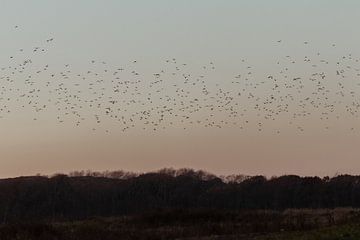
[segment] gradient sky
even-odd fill
[[[305,55],[314,56],[319,51],[326,60],[333,61],[348,53],[360,58],[360,27],[360,2],[356,0],[339,1],[335,0],[300,1],[278,0],[198,0],[194,1],[144,0],[79,0],[75,1],[67,0],[0,0],[0,66],[9,66],[9,56],[16,55],[20,48],[31,49],[51,37],[55,38],[55,42],[44,58],[36,59],[38,64],[48,64],[60,70],[64,64],[71,64],[73,71],[83,71],[88,69],[89,61],[95,59],[119,66],[126,66],[136,59],[142,72],[149,73],[162,68],[165,59],[174,57],[189,65],[191,72],[197,72],[201,65],[213,61],[217,67],[216,72],[209,77],[209,81],[229,80],[245,66],[240,64],[243,59],[254,68],[255,76],[262,77],[277,71],[275,62],[289,56],[301,58]],[[108,126],[115,130],[108,134],[89,131],[89,127],[75,128],[71,125],[61,125],[51,121],[53,113],[49,112],[36,122],[32,121],[31,113],[15,111],[11,117],[0,119],[0,177],[7,177],[40,173],[47,174],[77,170],[116,170],[145,171],[168,167],[188,167],[207,170],[219,174],[230,174],[234,173],[276,175],[284,174],[321,175],[333,175],[337,173],[347,173],[358,174],[360,170],[360,126],[357,119],[345,118],[333,124],[332,131],[324,131],[319,121],[308,120],[305,124],[312,130],[301,134],[290,129],[277,136],[271,130],[259,133],[252,129],[241,131],[232,129],[210,130],[191,128],[185,131],[174,129],[154,133],[138,130],[122,133],[116,131],[116,126]],[[306,76],[308,71],[302,64],[294,72]],[[346,130],[349,125],[359,127],[357,132],[350,132]],[[281,126],[287,119],[274,123]]]

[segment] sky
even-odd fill
[[[355,59],[360,57],[360,28],[360,2],[355,0],[339,1],[331,0],[303,1],[275,0],[198,0],[194,1],[144,0],[80,0],[76,1],[36,0],[0,0],[0,67],[7,68],[0,73],[0,87],[8,91],[1,93],[0,106],[3,110],[0,115],[0,177],[67,172],[75,170],[126,170],[139,172],[157,170],[165,167],[202,169],[218,174],[263,174],[268,176],[287,174],[314,175],[333,175],[341,173],[359,174],[360,168],[360,125],[357,117],[348,114],[347,106],[355,106],[360,94],[359,79],[355,71],[348,71],[344,81],[346,93],[341,104],[336,93],[339,87],[335,69],[337,61],[345,56]],[[330,64],[319,67],[318,72],[326,72],[326,85],[332,104],[336,104],[340,119],[319,120],[321,113],[309,108],[312,116],[294,121],[294,126],[288,124],[290,116],[279,117],[273,122],[265,122],[261,133],[256,126],[260,120],[255,111],[249,113],[249,127],[240,130],[238,126],[220,128],[207,128],[174,120],[174,126],[160,131],[143,131],[141,125],[123,133],[113,121],[106,120],[93,132],[93,122],[87,120],[78,128],[69,120],[60,125],[56,120],[57,108],[49,108],[39,113],[30,108],[20,108],[15,93],[9,88],[30,92],[32,87],[24,84],[24,75],[18,73],[11,77],[15,82],[7,82],[6,78],[11,72],[8,67],[28,59],[32,60],[31,70],[34,77],[36,70],[48,64],[53,73],[63,71],[66,65],[71,65],[71,72],[102,71],[105,66],[91,65],[91,61],[104,62],[113,68],[122,67],[140,72],[144,83],[162,69],[168,70],[165,60],[175,58],[179,62],[187,64],[183,71],[193,75],[205,75],[212,91],[216,91],[219,83],[224,91],[235,91],[234,76],[252,71],[250,84],[261,84],[252,93],[261,98],[267,97],[269,88],[260,83],[284,70],[283,66],[289,67],[289,77],[310,78],[314,68],[303,63],[304,56],[320,61],[325,59]],[[36,76],[35,86],[39,91],[39,103],[55,98],[45,85],[46,80],[55,86],[60,80],[49,79],[49,74],[41,73]],[[303,92],[296,95],[290,110],[294,111],[301,98],[311,93],[317,85],[305,83]],[[164,91],[170,91],[173,83],[177,78],[169,74],[164,80]],[[255,106],[252,100],[245,99],[236,105],[246,109]],[[82,99],[90,99],[92,92],[84,87],[81,94]],[[32,51],[36,46],[47,49],[43,55],[36,55]],[[217,69],[204,72],[203,65],[209,67],[213,62]],[[215,117],[219,121],[227,117],[219,111]],[[360,68],[355,61],[349,60],[352,69]],[[121,97],[121,100],[132,100],[130,93]],[[65,84],[69,84],[76,81],[73,74]],[[283,89],[282,94],[288,93],[295,94],[292,89]],[[125,80],[133,77],[130,71],[124,74]],[[86,109],[82,114],[93,115],[92,109]],[[127,110],[134,112],[140,110],[139,105]],[[195,97],[198,93],[195,88],[190,90]],[[289,64],[290,59],[297,62],[294,66]],[[54,38],[50,45],[44,40]],[[147,91],[140,86],[140,94]],[[249,86],[243,82],[237,87]],[[196,117],[205,119],[205,113]],[[154,100],[155,104],[161,104],[161,100]],[[104,75],[105,81],[112,76]],[[306,131],[297,131],[304,126]]]

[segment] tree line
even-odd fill
[[[0,180],[0,223],[39,220],[54,221],[84,219],[94,216],[118,216],[143,213],[160,210],[179,209],[206,209],[229,210],[258,209],[281,210],[293,208],[315,208],[360,207],[360,176],[342,175],[331,177],[303,177],[292,175],[268,178],[261,176],[253,176],[235,175],[224,177],[219,177],[206,172],[187,169],[176,170],[170,169],[165,169],[155,172],[138,174],[121,171],[111,172],[74,172],[67,175],[59,174],[52,176],[40,176],[22,177]]]

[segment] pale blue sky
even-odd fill
[[[0,4],[1,48],[2,53],[11,53],[12,47],[24,46],[36,43],[49,36],[53,36],[57,38],[56,54],[63,59],[73,58],[81,60],[95,56],[106,59],[159,58],[174,56],[194,61],[203,59],[232,60],[237,59],[241,54],[245,57],[271,55],[277,50],[269,48],[277,40],[281,38],[292,51],[301,51],[302,46],[297,44],[310,40],[317,49],[335,42],[344,48],[358,52],[357,44],[360,40],[360,30],[357,25],[359,18],[360,2],[355,0],[341,1],[320,0],[316,1],[288,1],[284,0],[270,1],[216,0],[178,1],[157,0],[153,1],[110,1],[80,0],[76,1],[36,0],[31,1],[1,0]],[[20,33],[11,32],[14,25],[18,25],[22,28]]]

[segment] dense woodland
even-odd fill
[[[22,177],[0,180],[0,223],[22,222],[35,220],[54,221],[85,219],[94,216],[120,216],[164,210],[187,209],[207,209],[230,210],[258,209],[281,210],[292,208],[313,208],[360,207],[360,176],[341,175],[333,177],[303,177],[291,175],[269,178],[262,176],[235,176],[219,177],[205,172],[188,169],[175,170],[171,169],[165,169],[157,172],[137,174],[120,171],[99,173],[95,172],[74,172],[68,175],[59,174],[52,176],[40,176]]]

